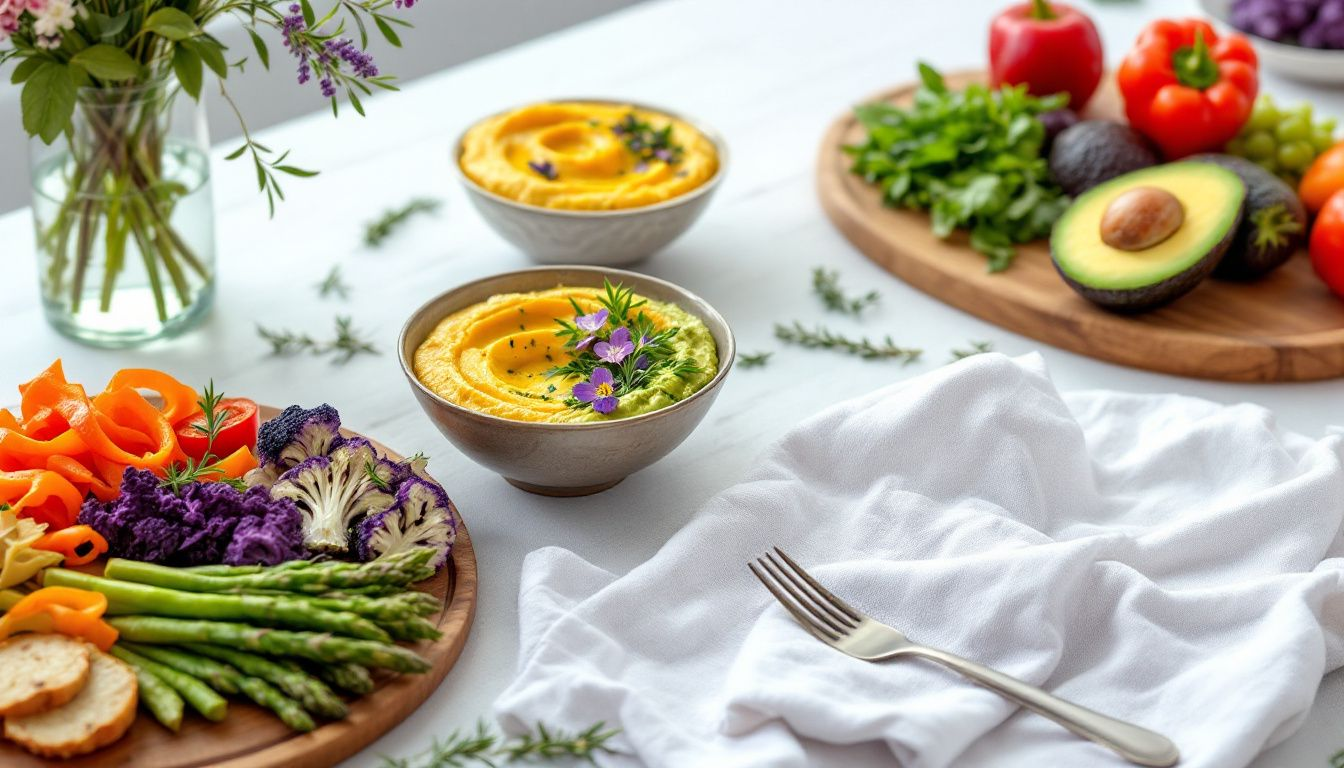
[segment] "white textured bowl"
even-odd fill
[[[1293,79],[1314,83],[1335,85],[1344,84],[1344,50],[1330,50],[1316,49],[1276,42],[1237,29],[1230,24],[1230,11],[1233,0],[1199,0],[1202,9],[1225,29],[1243,34],[1252,41],[1261,63],[1266,69]]]
[[[596,211],[555,209],[521,203],[486,190],[461,170],[462,143],[469,128],[454,143],[452,166],[474,206],[497,233],[541,264],[581,264],[597,266],[624,266],[645,259],[666,246],[686,231],[703,212],[726,173],[728,158],[726,145],[717,133],[700,122],[664,108],[620,100],[585,98],[566,98],[551,101],[574,101],[631,106],[671,116],[692,125],[714,144],[718,157],[718,169],[713,176],[691,191],[658,204],[632,208]],[[503,114],[521,107],[515,107],[496,114]],[[472,127],[492,116],[474,122]]]

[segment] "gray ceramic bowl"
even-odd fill
[[[526,491],[553,496],[581,496],[609,489],[630,474],[651,465],[681,443],[702,420],[718,394],[735,358],[735,340],[724,318],[704,300],[680,287],[656,278],[616,269],[579,266],[533,268],[476,280],[441,294],[418,309],[404,325],[398,344],[400,364],[419,403],[443,435],[471,459],[503,476],[508,482]],[[704,388],[674,405],[643,415],[596,423],[562,424],[521,422],[480,413],[447,401],[424,386],[414,374],[413,359],[416,350],[444,317],[499,294],[550,289],[560,285],[601,287],[604,276],[652,299],[673,303],[702,320],[714,338],[719,354],[719,371]]]
[[[577,101],[634,106],[672,116],[691,124],[714,144],[718,154],[719,166],[714,176],[690,192],[658,204],[626,209],[591,211],[554,209],[520,203],[486,190],[461,171],[460,161],[465,130],[454,144],[452,167],[465,188],[472,203],[496,232],[537,262],[548,264],[585,264],[601,266],[628,265],[649,257],[683,234],[702,213],[725,175],[728,161],[727,146],[717,133],[698,121],[659,107],[609,99],[575,98],[553,101]]]

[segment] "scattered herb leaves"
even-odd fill
[[[401,207],[387,210],[376,220],[367,224],[364,241],[367,246],[373,248],[380,247],[402,225],[409,219],[416,215],[436,212],[441,206],[441,201],[430,198],[416,198]]]
[[[168,466],[161,484],[177,495],[186,485],[211,479],[224,482],[239,490],[244,490],[245,486],[240,478],[223,478],[224,470],[219,466],[221,458],[214,455],[213,447],[228,418],[228,411],[219,407],[224,398],[222,393],[216,393],[212,380],[206,387],[197,403],[202,413],[202,421],[191,423],[192,428],[206,436],[206,450],[199,461],[190,457],[182,464],[175,463]]]
[[[774,352],[759,352],[755,353],[744,353],[739,356],[739,365],[744,368],[760,368],[766,366],[769,360],[772,356]]]
[[[344,282],[339,265],[334,265],[326,276],[316,287],[320,297],[325,298],[335,296],[341,299],[347,299],[349,294],[349,286]]]
[[[854,159],[852,171],[880,187],[887,205],[929,211],[934,234],[947,238],[955,229],[969,230],[971,247],[987,256],[991,273],[1008,268],[1015,255],[1015,245],[1044,237],[1068,205],[1068,199],[1050,179],[1047,162],[1041,155],[1045,132],[1037,116],[1063,106],[1065,96],[1059,95],[1040,98],[1029,95],[1023,85],[992,90],[983,84],[971,84],[961,92],[948,88],[941,74],[925,63],[918,64],[923,85],[908,108],[880,102],[856,107],[855,116],[869,134],[864,143],[844,148]]]
[[[864,295],[856,298],[847,297],[839,285],[839,272],[817,267],[813,269],[812,280],[813,291],[822,301],[828,310],[858,316],[867,308],[874,306],[881,300],[877,291],[871,291]]]
[[[972,340],[968,341],[969,347],[951,350],[951,358],[950,362],[955,362],[969,357],[994,351],[994,346],[992,341],[978,341]]]
[[[868,360],[881,359],[894,359],[909,364],[917,360],[923,352],[919,349],[899,347],[889,335],[881,343],[876,343],[868,338],[852,339],[836,333],[820,325],[814,330],[810,330],[797,321],[790,326],[776,323],[775,334],[779,340],[807,348],[818,348],[839,350]]]
[[[271,355],[290,355],[308,351],[315,355],[333,355],[333,363],[345,364],[358,354],[381,354],[371,342],[360,338],[353,328],[351,317],[338,315],[335,319],[335,338],[328,341],[318,341],[307,335],[285,330],[274,330],[258,325],[257,330],[259,336],[271,345]]]
[[[455,730],[442,740],[435,739],[430,749],[410,758],[383,758],[382,768],[465,768],[473,765],[496,766],[496,760],[507,763],[528,762],[532,763],[579,759],[591,763],[595,754],[612,752],[608,742],[620,731],[605,729],[605,723],[599,723],[577,734],[571,734],[539,724],[534,731],[508,741],[490,732],[485,723],[479,722],[474,732]]]
[[[671,166],[681,161],[685,149],[671,140],[673,127],[671,123],[658,130],[649,123],[640,119],[633,113],[628,113],[622,121],[613,125],[611,129],[623,142],[628,150],[642,163],[660,160]]]

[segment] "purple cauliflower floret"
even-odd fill
[[[414,477],[403,482],[397,492],[395,505],[383,512],[369,515],[359,526],[356,536],[358,558],[366,561],[408,550],[413,547],[431,547],[438,553],[432,562],[437,570],[446,563],[456,539],[457,517],[450,499],[442,487],[429,480]]]
[[[79,522],[90,526],[108,540],[110,555],[180,567],[209,564],[250,565],[272,565],[305,557],[301,528],[302,516],[293,502],[274,498],[264,489],[255,487],[242,492],[224,483],[190,483],[176,495],[151,472],[127,467],[123,475],[120,496],[109,502],[87,501],[80,512]],[[266,546],[258,546],[257,539],[266,539]]]
[[[278,416],[262,425],[258,433],[257,448],[258,467],[247,474],[244,480],[250,486],[270,486],[285,472],[309,458],[327,455],[346,440],[340,434],[341,423],[339,413],[331,405],[323,404],[313,409],[305,409],[297,405],[291,405]]]
[[[368,441],[361,438],[352,438],[345,441],[327,456],[317,456],[306,459],[284,473],[269,490],[273,497],[293,500],[302,515],[304,544],[311,551],[329,553],[343,553],[349,550],[349,529],[366,514],[383,512],[394,504],[395,498],[383,489],[388,488],[388,470],[379,463],[376,452]]]

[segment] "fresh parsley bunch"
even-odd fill
[[[934,233],[945,238],[956,229],[969,230],[971,247],[987,256],[989,271],[1001,271],[1010,265],[1015,255],[1014,245],[1045,237],[1070,201],[1052,181],[1042,151],[1046,130],[1036,116],[1065,106],[1066,94],[1040,98],[1029,95],[1022,85],[994,90],[976,83],[959,92],[948,88],[941,74],[926,64],[919,63],[922,85],[908,109],[881,102],[856,107],[855,114],[869,134],[865,143],[844,148],[854,157],[853,172],[882,187],[884,201],[890,205],[930,211]]]

